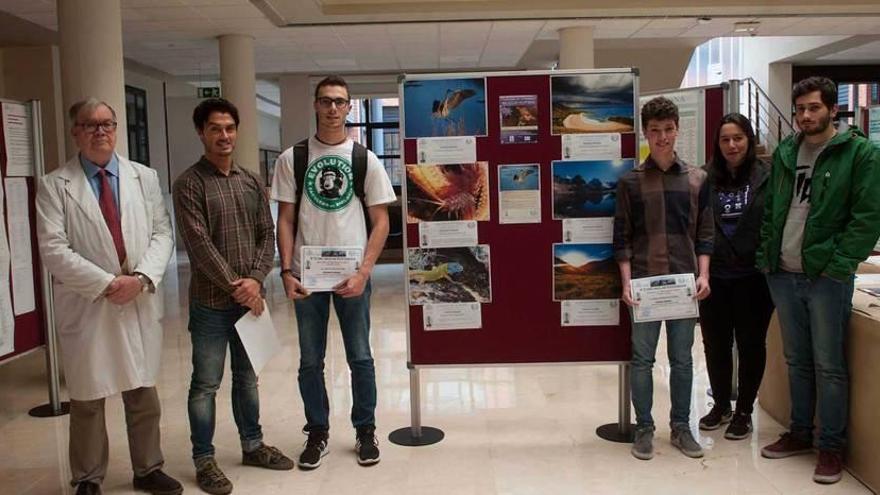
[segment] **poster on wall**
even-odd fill
[[[31,235],[27,179],[26,178],[7,178],[5,182],[7,211],[8,236],[10,252],[14,315],[19,315],[35,311],[35,288],[31,242]]]
[[[702,117],[705,113],[705,95],[703,90],[688,90],[640,97],[640,109],[649,100],[658,96],[663,96],[674,102],[679,110],[679,127],[676,139],[675,150],[680,159],[692,166],[698,167],[705,164],[705,144],[704,139],[705,131],[704,127],[705,123]],[[643,136],[640,142],[640,161],[644,161],[650,153],[646,137]]]
[[[617,182],[622,175],[633,168],[634,161],[630,159],[618,160],[570,161],[552,161],[553,191],[553,219],[608,217],[615,214]]]
[[[488,221],[490,217],[490,202],[488,162],[439,165],[426,165],[406,164],[406,180],[407,222],[465,220]]]
[[[555,243],[553,247],[553,301],[596,299],[610,299],[619,298],[621,294],[621,285],[618,265],[613,256],[613,249],[611,244],[571,244]]]
[[[487,132],[487,125],[485,89],[485,78],[456,78],[454,79],[440,79],[406,80],[403,85],[403,120],[402,124],[405,138],[462,136],[485,136]]]
[[[32,176],[34,172],[34,160],[30,110],[25,104],[5,102],[0,105],[2,109],[2,117],[5,140],[5,151],[7,160],[6,176],[10,177],[15,176]]]
[[[551,76],[552,135],[599,133],[630,133],[634,131],[634,75],[630,73],[599,73],[595,74],[583,74]]]
[[[491,302],[490,251],[488,244],[469,247],[443,248],[409,248],[407,272],[409,301],[410,305],[422,305],[428,303],[459,303],[468,302],[487,303]]]
[[[501,95],[499,99],[500,127],[500,144],[536,143],[538,139],[538,110],[537,95]]]
[[[541,217],[540,164],[511,164],[498,166],[499,196],[499,223],[504,224],[533,223],[541,223]]]
[[[14,352],[14,325],[15,327],[10,288],[10,254],[7,240],[5,222],[0,222],[0,356]],[[0,218],[5,218],[4,207],[2,179],[0,177]]]
[[[868,134],[870,141],[874,143],[876,146],[880,147],[880,106],[874,106],[869,108],[869,113]]]

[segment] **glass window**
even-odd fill
[[[129,157],[132,160],[148,166],[150,165],[146,94],[145,90],[126,85],[125,87],[126,107],[126,130],[128,139]]]

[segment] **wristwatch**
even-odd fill
[[[292,269],[282,269],[279,274],[282,279],[283,279],[285,274],[289,274],[292,276],[294,276]]]
[[[142,292],[147,291],[152,285],[152,281],[145,275],[141,273],[134,273],[134,275],[139,281],[142,285]]]

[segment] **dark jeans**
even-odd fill
[[[823,276],[813,280],[801,273],[778,272],[768,275],[767,280],[777,311],[782,331],[783,347],[789,374],[791,406],[791,434],[806,440],[812,439],[814,413],[818,413],[820,428],[818,447],[823,450],[841,451],[845,445],[848,414],[848,371],[845,353],[845,346],[853,292],[853,276],[843,282]]]
[[[215,396],[223,377],[227,344],[230,350],[232,378],[232,406],[234,419],[237,426],[243,451],[250,451],[260,446],[263,437],[259,420],[259,400],[256,375],[233,324],[249,310],[240,306],[219,310],[191,301],[190,305],[189,326],[192,344],[192,360],[193,370],[188,399],[188,410],[193,448],[193,459],[213,456],[215,451],[212,441],[215,429]]]
[[[329,404],[324,377],[324,362],[326,351],[330,304],[331,299],[340,324],[346,356],[351,375],[353,405],[351,412],[351,421],[354,427],[375,425],[375,412],[377,397],[374,362],[371,354],[369,338],[370,327],[369,302],[371,287],[369,281],[363,294],[354,298],[344,298],[331,292],[316,292],[301,300],[295,300],[295,309],[298,325],[300,352],[301,356],[298,377],[300,391],[306,415],[305,431],[327,431],[329,427]]]
[[[709,378],[715,404],[726,409],[730,404],[733,366],[732,357],[734,336],[738,355],[738,396],[736,406],[736,412],[751,414],[764,371],[766,359],[766,337],[768,325],[774,308],[764,274],[758,273],[750,276],[728,279],[710,278],[711,295],[700,303],[700,321]]]

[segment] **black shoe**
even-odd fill
[[[279,449],[262,443],[256,450],[242,453],[242,463],[245,465],[256,466],[274,470],[291,470],[294,466],[294,462],[283,454]]]
[[[75,495],[100,495],[102,492],[99,484],[86,481],[84,481],[77,484]]]
[[[329,453],[328,444],[329,435],[327,431],[312,431],[308,433],[308,438],[305,444],[305,448],[299,458],[298,466],[302,469],[314,469],[320,466],[322,457]]]
[[[380,454],[378,446],[378,441],[375,435],[375,426],[370,425],[357,428],[356,445],[357,460],[360,465],[372,465],[380,462]]]
[[[730,422],[733,415],[730,409],[724,410],[722,409],[716,404],[709,413],[700,419],[699,424],[699,430],[709,431],[717,429],[721,426]]]
[[[747,413],[738,412],[734,414],[731,422],[725,432],[724,437],[730,440],[737,440],[744,439],[750,436],[752,429],[751,415]]]
[[[157,469],[142,477],[134,476],[133,481],[134,489],[147,492],[153,495],[180,495],[183,491],[183,487],[179,482],[166,474],[161,469]]]

